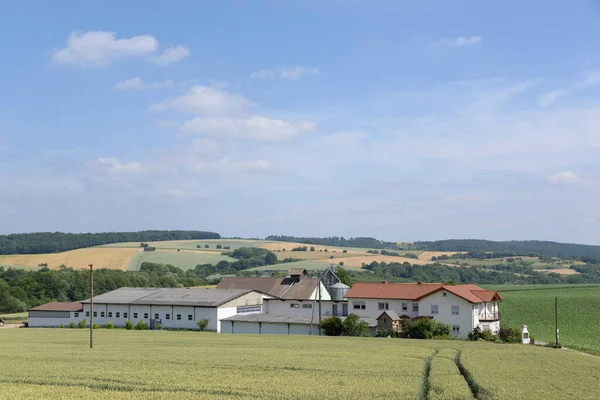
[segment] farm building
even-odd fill
[[[67,326],[72,322],[76,323],[82,319],[82,312],[83,308],[82,304],[75,302],[53,302],[35,307],[30,309],[28,315],[28,327],[59,327],[60,325]]]
[[[124,326],[127,319],[136,324],[141,320],[150,324],[158,323],[164,328],[187,329],[197,329],[197,322],[204,319],[208,320],[207,330],[220,332],[220,320],[237,314],[260,313],[264,294],[254,290],[236,289],[229,290],[221,289],[193,288],[129,288],[125,287],[94,297],[94,322],[103,325],[111,321],[115,326]],[[84,317],[89,325],[90,303],[89,299],[82,301]]]
[[[354,313],[364,318],[385,318],[382,313],[386,311],[392,311],[397,315],[402,315],[409,318],[430,317],[451,327],[453,336],[466,338],[469,332],[476,327],[497,333],[499,329],[500,317],[497,304],[503,299],[496,291],[486,290],[474,284],[453,285],[412,283],[382,283],[356,283],[346,294],[349,304],[349,312]]]

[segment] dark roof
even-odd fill
[[[311,324],[311,317],[295,315],[260,314],[240,314],[221,319],[221,321],[250,322],[275,323],[306,324]],[[372,318],[360,318],[360,321],[366,321],[371,328],[377,326],[377,321]],[[312,323],[316,326],[318,325],[318,316],[316,316],[312,319]],[[348,317],[339,317],[343,320]]]
[[[29,309],[29,311],[70,311],[68,312],[75,311],[81,311],[83,308],[82,304],[77,302],[51,302],[46,304],[45,304]]]
[[[289,273],[291,275],[305,275],[307,274],[307,270],[302,268],[293,268],[295,269],[291,269]]]
[[[253,291],[251,290],[234,289],[230,290],[202,288],[129,288],[125,287],[94,297],[94,303],[111,304],[165,305],[198,306],[209,307],[219,306]],[[89,303],[89,298],[81,302],[84,303]]]
[[[494,291],[485,290],[478,286],[473,284],[447,285],[436,283],[386,283],[388,282],[375,283],[357,282],[346,294],[345,298],[362,298],[385,299],[419,300],[439,291],[445,290],[472,303],[479,303],[493,299],[502,300],[502,298]]]
[[[236,289],[255,290],[282,299],[286,299],[309,300],[317,288],[319,283],[319,279],[305,277],[298,281],[288,278],[237,277],[223,277],[217,286],[217,289]]]

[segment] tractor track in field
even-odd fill
[[[458,350],[454,359],[454,361],[462,377],[464,378],[468,385],[474,398],[478,400],[489,400],[493,399],[493,398],[490,392],[478,384],[470,373],[462,363],[461,358],[462,351]]]

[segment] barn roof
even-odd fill
[[[464,299],[472,303],[480,303],[485,301],[502,300],[502,297],[495,291],[486,290],[474,284],[452,285],[448,285],[436,283],[389,283],[385,282],[375,283],[369,283],[361,282],[354,284],[352,288],[346,293],[346,298],[396,299],[401,300],[419,300],[437,292],[444,290]]]
[[[197,288],[131,288],[125,287],[94,297],[94,303],[102,304],[155,305],[173,305],[188,306],[211,307],[219,306],[253,291],[252,290],[238,289],[227,290],[221,289]],[[82,303],[89,303],[89,299],[85,299]]]
[[[400,318],[395,311],[391,310],[387,310],[377,317],[378,321],[383,315],[386,315],[393,321],[399,320]]]
[[[29,311],[70,311],[68,312],[75,311],[81,311],[83,308],[82,304],[77,302],[51,302],[46,304],[45,304],[29,309]]]
[[[268,294],[281,299],[292,300],[310,300],[312,295],[318,287],[319,282],[319,278],[312,278],[304,277],[298,281],[287,277],[283,278],[240,277],[223,277],[217,286],[217,289],[237,289],[254,290]]]

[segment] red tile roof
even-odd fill
[[[81,303],[73,302],[53,302],[45,304],[30,309],[29,311],[80,311],[84,308]]]
[[[486,301],[502,300],[502,297],[495,291],[485,290],[478,286],[473,284],[457,285],[447,285],[436,283],[383,283],[355,283],[345,296],[349,298],[395,299],[412,300],[419,300],[441,290],[445,290],[472,303],[478,303]]]

